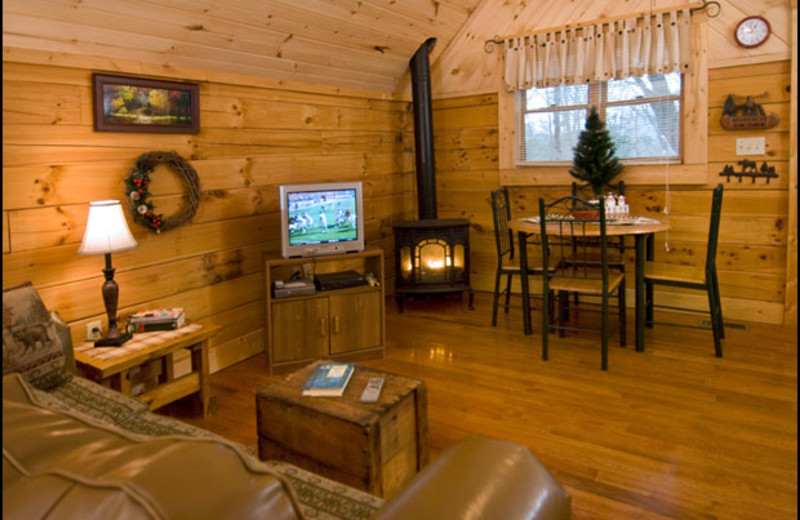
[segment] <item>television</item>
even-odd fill
[[[282,254],[284,258],[337,254],[362,251],[364,247],[362,183],[358,182],[280,185],[280,195]]]

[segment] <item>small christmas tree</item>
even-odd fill
[[[603,188],[607,185],[623,170],[624,166],[615,156],[615,146],[604,123],[600,118],[595,107],[592,107],[584,129],[580,134],[578,143],[574,150],[573,166],[569,171],[570,175],[579,180],[589,183],[597,196],[601,195]]]

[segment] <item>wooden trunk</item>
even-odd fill
[[[260,458],[284,460],[324,476],[383,497],[390,497],[396,492],[428,462],[427,411],[426,387],[423,382],[358,366],[342,397],[303,397],[300,390],[318,361],[276,383],[261,388],[257,393],[257,427]],[[360,397],[369,377],[384,377],[385,381],[379,402],[370,404],[360,403]]]

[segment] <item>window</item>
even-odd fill
[[[534,165],[571,162],[574,148],[583,129],[591,106],[596,106],[616,145],[616,155],[627,163],[665,162],[678,162],[681,158],[681,105],[682,77],[678,71],[664,75],[633,77],[585,85],[561,85],[553,87],[533,88],[518,93],[520,138],[517,159],[517,165]]]

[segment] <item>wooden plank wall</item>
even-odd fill
[[[691,185],[670,184],[668,193],[664,185],[668,172],[644,185],[641,180],[630,183],[626,189],[633,213],[662,218],[669,196],[671,231],[656,238],[656,259],[678,264],[704,265],[711,191],[719,181],[725,185],[718,258],[723,309],[729,319],[783,324],[787,267],[789,187],[790,61],[781,61],[709,70],[708,94],[709,98],[708,159],[705,184]],[[496,258],[489,191],[501,185],[501,173],[518,180],[511,191],[514,216],[538,213],[538,196],[552,197],[566,193],[571,178],[562,171],[555,171],[552,178],[532,175],[526,180],[524,171],[501,171],[498,166],[498,126],[496,93],[436,100],[434,104],[434,120],[440,218],[466,217],[471,220],[472,282],[475,289],[492,291]],[[778,113],[782,120],[776,128],[759,131],[725,131],[719,124],[723,102],[728,94],[764,94],[768,94],[762,101],[765,111]],[[780,177],[766,184],[764,180],[726,183],[718,174],[725,166],[743,158],[735,155],[736,137],[766,137],[766,155],[750,158],[775,166]],[[705,296],[675,289],[658,302],[700,309],[708,308]],[[632,253],[629,272],[633,272]]]
[[[84,339],[87,321],[105,317],[101,294],[103,257],[81,257],[76,252],[84,231],[89,201],[123,198],[123,182],[138,155],[153,150],[175,150],[192,163],[201,178],[202,200],[193,223],[157,236],[141,226],[129,224],[140,246],[133,251],[112,255],[120,290],[119,315],[143,308],[184,306],[191,321],[221,324],[222,332],[211,342],[211,365],[214,372],[264,349],[264,297],[262,253],[279,254],[278,185],[284,183],[359,180],[364,181],[366,240],[387,250],[387,273],[392,274],[392,223],[405,219],[413,209],[413,141],[405,142],[403,129],[409,124],[409,103],[338,94],[331,88],[297,90],[241,85],[229,81],[229,77],[204,71],[200,88],[201,132],[195,135],[95,132],[92,126],[91,69],[77,57],[66,66],[3,61],[3,288],[30,281],[36,286],[48,308],[58,310],[71,327],[74,342]],[[152,190],[158,210],[170,215],[179,207],[182,191],[173,172],[162,166],[154,172]]]

